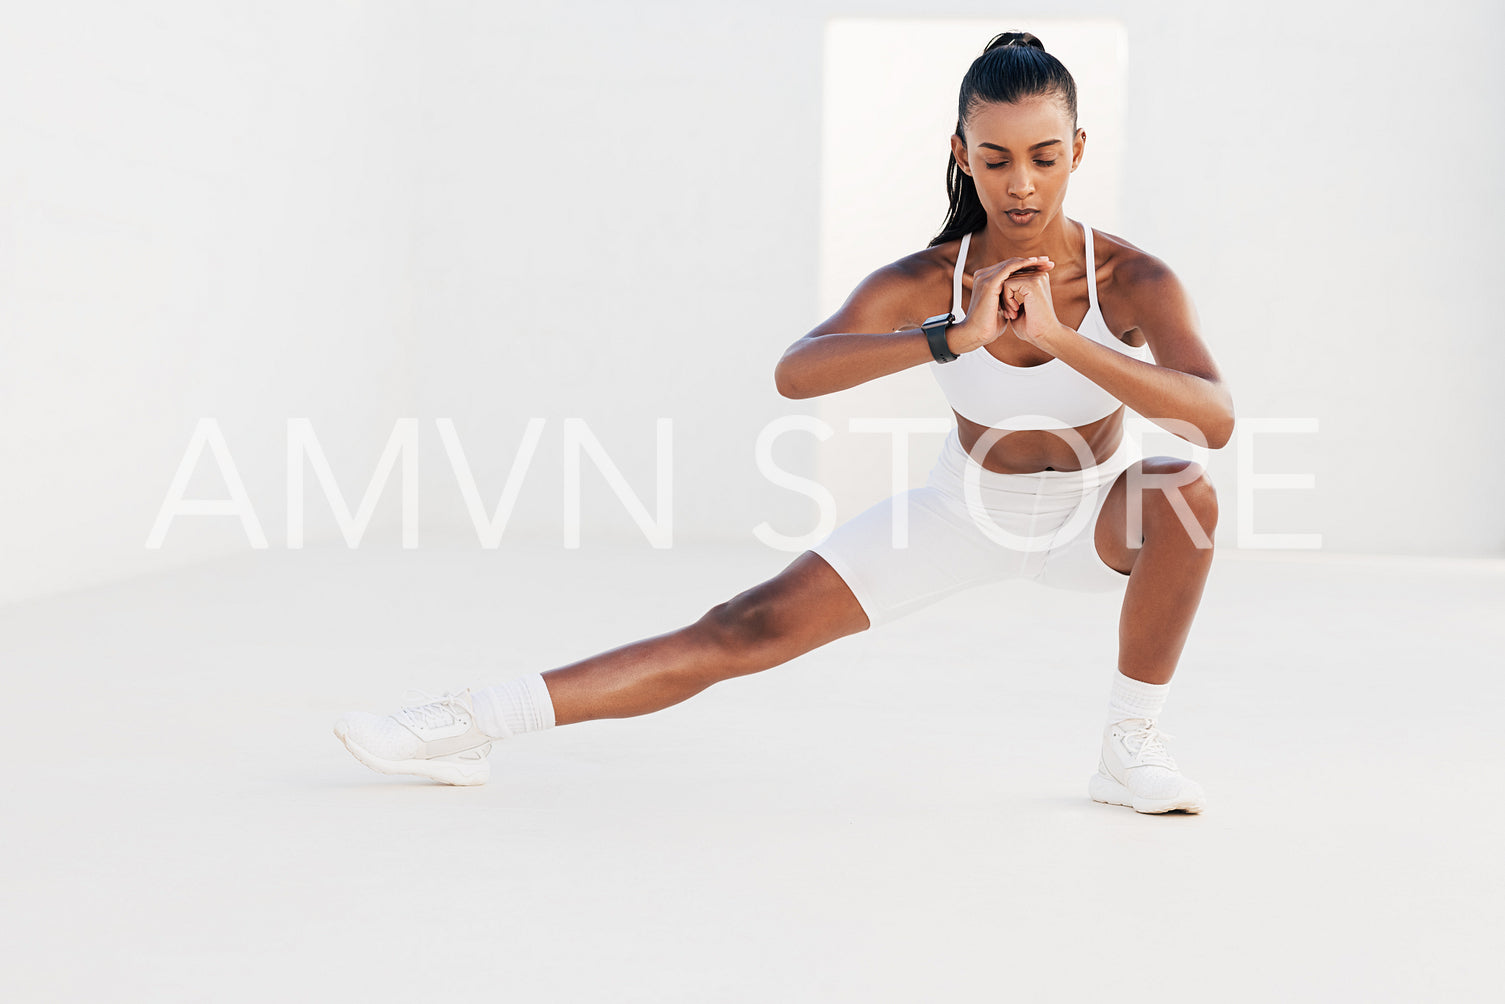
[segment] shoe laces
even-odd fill
[[[1178,769],[1175,761],[1164,744],[1165,740],[1175,738],[1171,734],[1160,731],[1153,719],[1144,719],[1142,725],[1126,730],[1125,742],[1133,756],[1129,766],[1152,765],[1162,766],[1172,770]]]
[[[446,692],[437,698],[421,690],[409,690],[403,694],[403,700],[420,702],[403,708],[391,716],[409,728],[430,729],[454,724],[470,715],[461,701],[464,692]]]

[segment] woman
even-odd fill
[[[1010,32],[994,37],[963,80],[948,172],[951,206],[941,232],[927,248],[879,269],[862,282],[837,312],[789,348],[776,367],[777,388],[790,399],[830,393],[923,363],[931,367],[957,418],[926,485],[883,501],[842,525],[775,577],[713,607],[693,624],[550,671],[381,716],[353,713],[337,721],[334,732],[360,761],[381,772],[421,775],[455,785],[485,782],[491,741],[572,722],[645,714],[681,702],[716,682],[773,667],[846,635],[885,623],[974,585],[1017,576],[1068,589],[1124,589],[1118,665],[1091,798],[1145,812],[1202,811],[1201,786],[1181,775],[1156,724],[1211,565],[1216,496],[1200,466],[1172,457],[1141,458],[1123,432],[1124,405],[1199,445],[1219,448],[1229,440],[1234,420],[1231,399],[1199,334],[1193,308],[1175,275],[1159,259],[1062,215],[1067,181],[1084,156],[1085,132],[1077,127],[1075,81],[1032,34]]]

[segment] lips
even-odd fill
[[[1033,210],[1007,210],[1008,215],[1017,219],[1023,219],[1034,215],[1039,211]]]

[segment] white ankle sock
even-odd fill
[[[1121,672],[1115,672],[1110,698],[1108,720],[1110,724],[1129,718],[1157,719],[1164,708],[1170,684],[1151,684],[1129,678]]]
[[[547,729],[555,726],[554,708],[545,682],[539,672],[507,681],[497,686],[472,691],[472,702],[478,725],[486,735],[496,738],[508,738],[515,735]]]

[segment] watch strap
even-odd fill
[[[925,333],[931,353],[936,362],[944,363],[953,361],[960,357],[949,349],[946,338],[949,327],[956,319],[952,313],[933,316],[922,323],[922,329]]]

